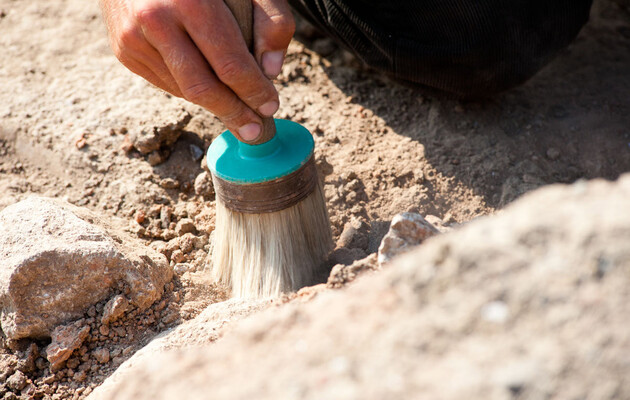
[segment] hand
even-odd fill
[[[182,97],[207,109],[219,117],[240,140],[252,141],[260,134],[262,125],[261,116],[270,117],[277,111],[279,104],[278,94],[269,78],[275,78],[280,72],[287,48],[295,29],[295,24],[286,0],[252,0],[254,17],[253,27],[254,51],[253,56],[247,47],[234,17],[223,0],[101,0],[101,6],[108,29],[111,46],[117,58],[131,71],[143,77],[154,85],[178,97]]]

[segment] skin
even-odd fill
[[[271,117],[277,110],[279,103],[278,94],[270,80],[276,77],[280,72],[286,51],[295,29],[295,24],[286,0],[252,0],[254,17],[254,47],[253,54],[248,50],[237,24],[229,9],[222,0],[101,0],[101,6],[108,31],[111,46],[116,56],[127,68],[161,89],[206,108],[222,120],[225,125],[242,141],[253,141],[260,134],[262,123],[261,116]]]

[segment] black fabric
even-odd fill
[[[372,67],[400,79],[463,96],[483,96],[510,88],[527,80],[573,40],[588,18],[592,0],[405,0],[389,1],[369,0],[289,0],[295,9],[357,55],[363,61]]]

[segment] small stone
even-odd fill
[[[407,251],[420,244],[429,237],[436,235],[440,232],[419,214],[415,213],[403,213],[395,216],[392,221],[389,231],[385,236],[382,241],[378,251],[378,261],[380,265],[389,261],[394,257]]]
[[[171,207],[166,207],[166,206],[161,208],[160,213],[160,221],[162,229],[168,229],[171,222],[172,214],[173,211]]]
[[[211,197],[215,194],[213,184],[210,173],[204,171],[198,175],[195,179],[194,183],[194,187],[195,193],[199,196],[207,197]]]
[[[47,358],[51,365],[51,371],[54,371],[61,367],[66,360],[70,357],[73,351],[81,347],[82,344],[88,336],[90,328],[82,323],[84,321],[77,321],[77,322],[55,328],[52,333],[51,338],[52,339],[51,343],[47,346],[46,351]]]
[[[202,159],[204,155],[204,151],[199,147],[197,145],[191,144],[189,146],[189,151],[194,161],[197,162]]]
[[[110,353],[108,349],[104,348],[99,348],[94,351],[93,354],[95,358],[99,363],[104,364],[110,361]]]
[[[122,356],[125,357],[132,353],[134,349],[132,346],[129,346],[122,350]]]
[[[146,219],[146,214],[143,210],[139,210],[135,215],[135,219],[138,224],[142,224]]]
[[[175,230],[178,236],[181,236],[187,233],[193,233],[197,230],[192,219],[186,218],[182,218],[177,224]]]
[[[80,363],[80,360],[76,358],[70,358],[66,363],[66,367],[70,369],[74,369],[77,368]]]
[[[151,152],[147,157],[147,161],[151,166],[155,166],[160,164],[165,161],[166,158],[163,155],[159,150],[158,150]]]
[[[177,264],[182,262],[183,260],[184,262],[185,257],[184,253],[180,250],[178,249],[174,251],[173,252],[171,256],[171,261],[172,261]]]
[[[367,232],[369,228],[366,223],[356,218],[352,218],[350,222],[346,223],[342,232],[336,244],[339,247],[356,248],[367,249],[368,245],[368,237]]]
[[[28,384],[28,379],[25,374],[20,371],[17,371],[7,379],[6,384],[11,390],[16,391],[20,391]]]
[[[99,328],[99,333],[104,336],[108,336],[109,332],[109,326],[107,325],[101,325]]]
[[[74,374],[74,380],[78,382],[82,382],[86,380],[87,379],[87,375],[86,371],[79,371]]]
[[[101,320],[101,323],[105,325],[109,324],[119,319],[129,308],[129,301],[122,295],[117,295],[106,303]]]
[[[165,178],[160,181],[160,186],[166,189],[175,189],[179,187],[180,183],[176,180],[172,178]]]
[[[187,263],[177,263],[173,268],[174,272],[179,275],[181,275],[191,270],[192,268],[191,264]]]

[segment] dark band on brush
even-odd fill
[[[313,156],[298,170],[286,176],[267,182],[251,184],[237,184],[226,181],[213,175],[213,181],[216,195],[226,207],[234,211],[245,213],[268,213],[283,210],[292,206],[303,200],[314,191],[317,183],[317,172]]]

